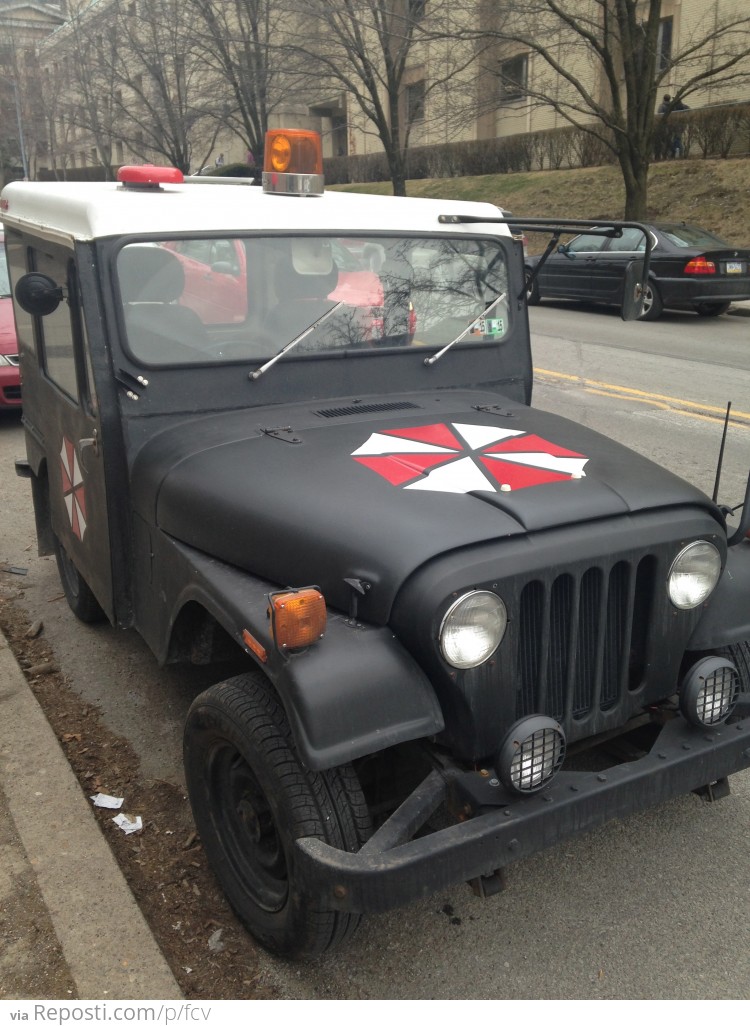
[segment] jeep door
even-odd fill
[[[80,284],[73,248],[6,230],[10,269],[14,288],[21,276],[31,270],[50,276],[63,290],[63,299],[52,313],[31,316],[15,304],[24,391],[24,413],[29,461],[48,507],[49,525],[56,539],[90,588],[106,616],[113,618],[114,609],[109,526],[102,445],[102,426],[89,353]]]

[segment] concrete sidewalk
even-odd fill
[[[73,998],[97,1000],[182,1000],[183,994],[164,959],[95,820],[94,813],[6,641],[0,633],[0,972],[0,998]],[[33,978],[25,976],[24,965],[33,968]]]

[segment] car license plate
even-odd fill
[[[725,265],[725,270],[727,274],[741,274],[745,272],[745,266],[744,262],[738,261],[728,261]]]

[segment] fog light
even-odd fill
[[[697,726],[708,726],[722,723],[729,717],[737,702],[741,690],[739,673],[733,663],[728,660],[717,657],[707,657],[698,661],[691,669],[683,682],[680,692],[680,709],[687,720]]]
[[[519,793],[531,793],[540,789],[558,772],[564,760],[566,747],[565,737],[561,727],[548,716],[533,715],[518,721],[508,734],[499,751],[496,767],[499,778],[506,787]]]

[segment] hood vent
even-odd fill
[[[421,409],[419,405],[406,401],[399,402],[364,404],[360,404],[343,407],[324,409],[314,411],[315,415],[326,418],[333,418],[363,414],[389,412],[411,409]]]

